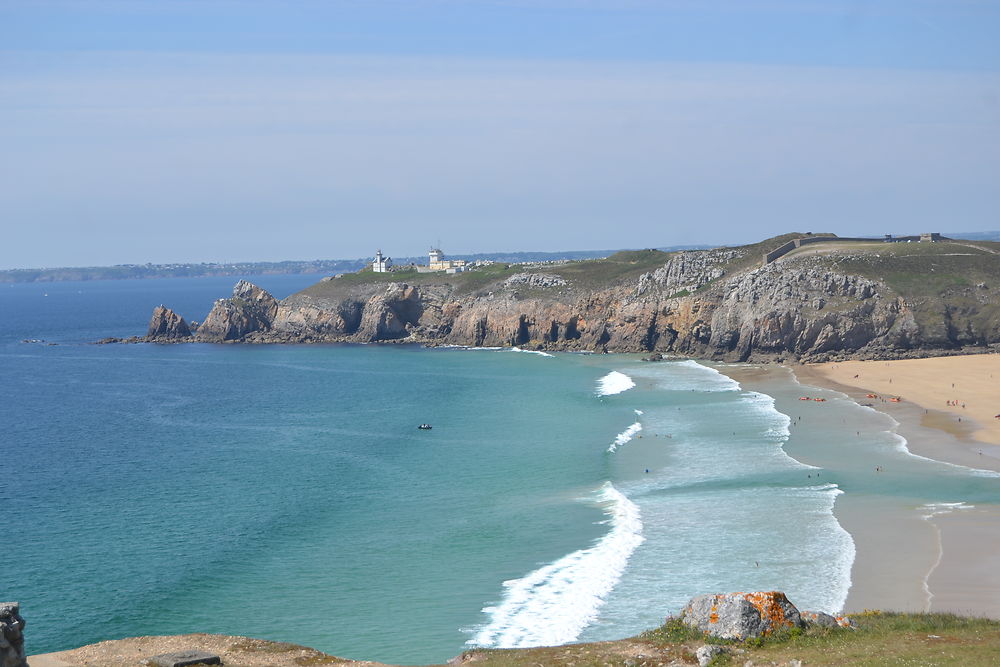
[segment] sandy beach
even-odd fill
[[[1000,353],[890,361],[853,361],[819,364],[805,367],[820,376],[839,384],[878,395],[878,399],[869,399],[875,408],[897,396],[904,403],[915,403],[926,410],[942,413],[950,418],[925,425],[970,435],[973,440],[1000,446],[1000,389]],[[970,419],[975,426],[968,429]]]
[[[838,503],[837,516],[856,542],[857,554],[846,611],[875,607],[916,611],[943,611],[1000,618],[1000,555],[995,548],[1000,538],[1000,506],[991,503],[933,508],[899,513],[869,512],[860,501],[846,498]],[[794,372],[801,383],[842,392],[853,400],[889,414],[899,423],[897,433],[906,438],[908,450],[920,456],[986,471],[1000,471],[1000,421],[993,417],[1000,412],[1000,354],[892,361],[855,361],[793,367]]]

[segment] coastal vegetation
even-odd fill
[[[44,282],[142,279],[184,277],[237,276],[279,274],[332,274],[354,272],[370,266],[370,258],[232,262],[122,264],[110,266],[28,268],[0,270],[0,283]],[[606,257],[616,250],[569,250],[549,252],[527,251],[478,253],[454,255],[454,259],[463,259],[469,262],[486,261],[509,263],[568,261]],[[426,257],[395,257],[396,264],[402,266],[426,261]],[[661,249],[666,251],[708,248],[702,245],[684,245]]]
[[[697,650],[706,645],[722,647],[709,665],[853,665],[861,667],[895,665],[933,665],[947,667],[972,667],[994,665],[1000,652],[1000,621],[938,613],[904,613],[881,611],[866,611],[851,617],[855,628],[796,628],[741,642],[707,637],[676,619],[668,619],[663,625],[634,637],[610,641],[517,649],[475,649],[464,652],[448,664],[468,664],[480,667],[531,667],[554,665],[581,667],[661,667],[699,664]],[[147,656],[182,646],[220,653],[225,664],[296,666],[358,663],[294,644],[239,637],[197,634],[169,637],[144,637],[105,642],[58,654],[60,660],[97,667],[126,664],[131,654]]]
[[[988,351],[1000,343],[1000,243],[985,241],[955,241],[936,237],[934,242],[841,239],[832,234],[789,233],[744,246],[668,252],[655,249],[623,251],[598,259],[517,263],[484,261],[456,274],[399,264],[390,272],[359,271],[332,275],[278,303],[269,295],[253,293],[269,305],[260,313],[238,299],[220,300],[201,327],[191,333],[165,322],[173,313],[162,313],[151,323],[146,340],[262,343],[403,341],[434,345],[515,346],[533,349],[655,352],[735,361],[793,359],[816,361],[844,358],[898,358],[946,353]],[[239,291],[259,289],[241,281]]]

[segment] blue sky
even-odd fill
[[[102,1],[5,0],[0,6],[0,213],[3,223],[0,268],[145,262],[268,260],[365,256],[378,247],[393,255],[416,255],[439,240],[449,252],[647,247],[691,243],[741,243],[792,230],[866,234],[1000,229],[1000,2],[952,1],[677,0],[395,1],[148,0]]]

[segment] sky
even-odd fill
[[[1000,0],[1,0],[0,5],[0,269],[133,263],[264,261],[365,257],[381,248],[387,255],[414,256],[439,243],[447,253],[660,247],[685,244],[740,244],[791,231],[829,231],[843,235],[1000,230]]]

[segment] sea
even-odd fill
[[[833,512],[838,503],[856,499],[931,513],[998,501],[996,475],[911,455],[890,418],[828,390],[800,386],[791,373],[776,369],[750,389],[732,378],[734,367],[691,359],[646,363],[637,356],[386,345],[92,344],[103,337],[142,335],[153,307],[163,302],[190,319],[202,320],[215,299],[228,295],[236,278],[205,278],[15,284],[0,286],[0,504],[4,517],[0,538],[5,560],[0,599],[21,602],[29,654],[52,652],[112,638],[197,632],[243,635],[304,644],[341,657],[407,664],[441,663],[471,647],[520,647],[627,637],[658,625],[697,593],[783,589],[799,608],[835,612],[843,607],[851,582],[856,546]],[[281,298],[316,282],[318,275],[246,277]],[[871,473],[879,465],[899,472],[890,479]],[[803,391],[827,401],[798,401]]]

